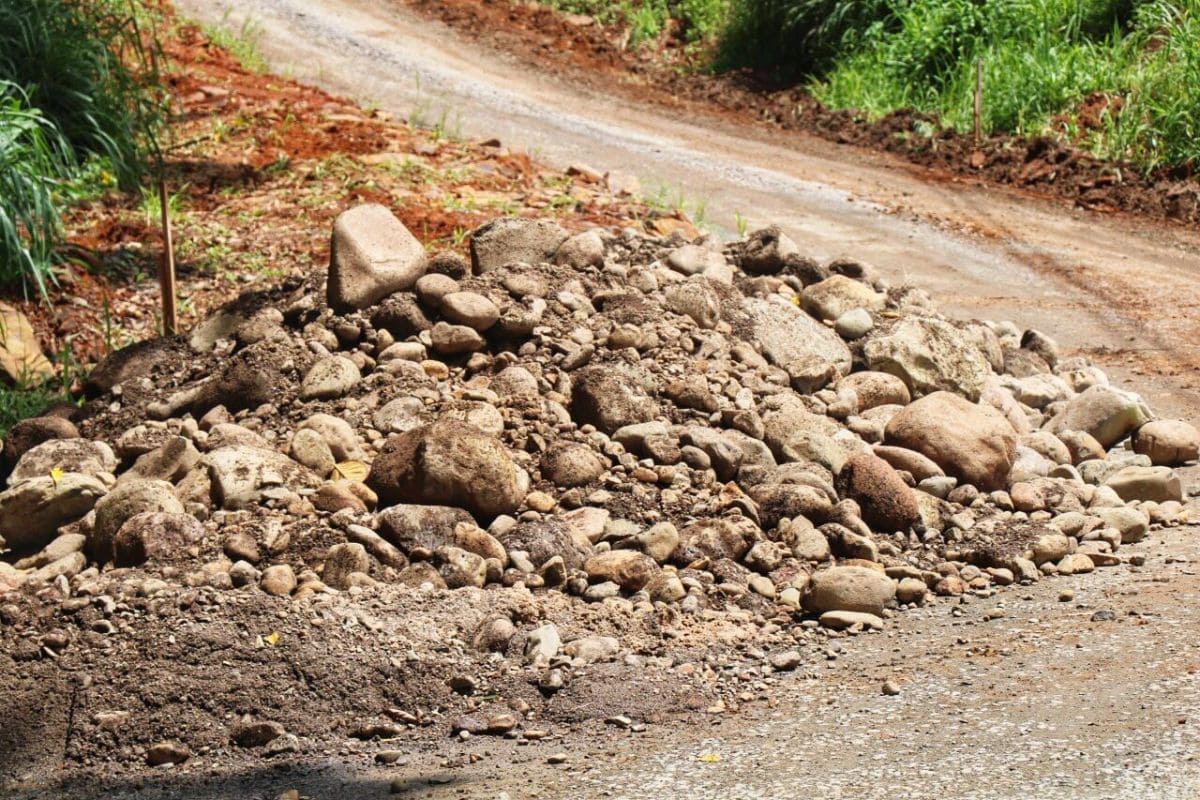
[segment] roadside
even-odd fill
[[[965,180],[1014,188],[1041,197],[1099,212],[1123,211],[1187,224],[1200,221],[1200,183],[1190,176],[1162,168],[1147,176],[1133,164],[1101,160],[1061,142],[1042,137],[1026,138],[1000,134],[987,136],[977,145],[972,136],[940,127],[934,117],[914,111],[897,111],[875,122],[851,111],[829,110],[802,87],[778,86],[750,70],[711,75],[700,58],[666,30],[658,40],[630,47],[628,26],[607,28],[588,17],[559,13],[538,4],[515,2],[400,0],[401,4],[452,28],[456,33],[487,48],[508,53],[529,68],[564,76],[572,84],[669,109],[680,114],[716,117],[748,126],[807,133],[833,143],[892,152],[934,181]],[[1083,107],[1071,124],[1081,132],[1100,126],[1105,97]]]
[[[390,116],[281,76],[248,69],[198,26],[170,16],[165,46],[166,70],[177,103],[168,138],[167,179],[177,263],[180,324],[183,331],[243,291],[305,274],[328,260],[328,228],[337,213],[356,202],[383,201],[432,247],[466,252],[466,233],[495,216],[513,213],[548,213],[583,223],[652,225],[659,219],[684,220],[674,209],[654,210],[610,194],[590,176],[574,177],[544,169],[527,156],[484,142],[468,142],[434,118],[424,131],[391,121]],[[43,351],[57,362],[64,386],[78,389],[91,366],[115,350],[156,335],[161,331],[156,273],[162,249],[157,196],[111,193],[71,206],[65,220],[70,256],[57,272],[59,286],[47,302],[23,295],[17,286],[4,298],[30,317]],[[252,51],[253,41],[222,35],[222,40]]]

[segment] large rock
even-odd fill
[[[383,510],[377,516],[380,534],[407,555],[428,559],[438,548],[456,543],[455,528],[462,523],[474,523],[473,517],[461,508],[438,505],[400,504]]]
[[[544,520],[518,524],[510,530],[499,533],[497,537],[509,554],[519,551],[526,553],[533,566],[538,567],[557,556],[562,557],[565,568],[569,570],[581,569],[585,561],[591,554],[591,543],[583,532],[575,528],[563,517],[551,517]]]
[[[1050,432],[1057,434],[1061,432],[1075,430],[1091,434],[1105,449],[1111,447],[1150,421],[1152,414],[1138,395],[1105,385],[1093,385],[1069,401],[1064,409],[1051,420],[1047,427]]]
[[[427,261],[423,246],[387,208],[378,204],[364,204],[343,212],[334,222],[327,288],[328,304],[337,311],[344,311],[369,307],[390,294],[411,288],[424,273]]]
[[[907,386],[902,379],[889,373],[872,371],[863,371],[850,374],[836,384],[835,389],[840,395],[844,390],[853,392],[858,401],[856,410],[860,413],[884,405],[906,405],[912,400]]]
[[[74,439],[79,437],[79,433],[75,425],[68,420],[55,416],[42,416],[22,420],[14,424],[9,430],[3,444],[3,464],[10,469],[27,451],[49,440],[62,439]]]
[[[836,320],[844,314],[855,309],[875,311],[883,308],[886,298],[866,284],[843,275],[832,275],[827,279],[808,286],[801,295],[803,309],[819,320],[828,321]]]
[[[671,286],[665,292],[665,304],[667,309],[675,313],[691,318],[699,328],[713,329],[720,319],[721,309],[720,297],[707,278],[696,276],[688,280]]]
[[[584,568],[591,580],[599,582],[611,581],[627,591],[637,591],[643,588],[657,573],[659,569],[654,559],[648,555],[639,551],[629,550],[611,550],[593,556],[585,561]]]
[[[872,529],[882,532],[906,531],[921,518],[913,491],[901,478],[889,463],[878,456],[868,453],[859,453],[848,459],[838,476],[839,495],[857,500],[862,510],[862,518]]]
[[[773,225],[754,231],[747,236],[740,262],[742,270],[753,275],[775,274],[781,272],[788,264],[790,260],[799,257],[799,248],[792,239],[783,233],[777,225]]]
[[[473,232],[470,241],[470,249],[473,271],[477,274],[483,274],[512,263],[538,264],[552,261],[556,252],[568,237],[568,233],[554,221],[502,217],[482,225]]]
[[[528,476],[513,461],[506,447],[496,438],[489,436],[470,424],[451,419],[442,419],[430,425],[422,426],[390,438],[375,459],[367,479],[368,486],[377,493],[381,506],[402,503],[434,503],[461,506],[483,521],[512,512],[519,507],[528,489]]]
[[[338,398],[348,393],[361,379],[360,371],[355,363],[345,356],[333,356],[316,361],[305,375],[301,386],[300,395],[301,400],[329,400]]]
[[[1136,500],[1161,502],[1172,501],[1182,502],[1183,498],[1182,485],[1179,477],[1169,467],[1160,467],[1128,466],[1107,478],[1104,484],[1114,490],[1121,499],[1127,502]]]
[[[109,488],[94,476],[76,473],[66,473],[56,478],[48,475],[28,479],[0,494],[0,548],[6,547],[18,551],[35,550],[50,542],[55,536],[59,527],[74,521],[89,512]]]
[[[581,486],[599,479],[606,469],[606,465],[590,447],[581,443],[567,443],[552,447],[543,454],[541,460],[541,470],[543,478],[558,486],[567,488]]]
[[[114,540],[122,527],[129,519],[144,513],[163,512],[171,514],[184,514],[184,509],[171,484],[164,481],[150,480],[140,480],[120,483],[95,504],[95,518],[88,542],[88,550],[92,558],[103,563],[114,558]]]
[[[184,558],[190,555],[188,551],[190,546],[200,541],[204,534],[203,525],[189,514],[150,511],[137,514],[124,521],[114,538],[114,563],[120,567],[136,566],[148,561],[161,563]]]
[[[986,379],[991,373],[991,365],[969,335],[948,322],[930,317],[910,317],[901,320],[889,329],[873,333],[864,345],[863,354],[870,369],[895,375],[904,381],[913,396],[918,397],[938,391],[948,391],[962,396],[973,402],[979,399]]]
[[[912,403],[892,418],[885,428],[885,441],[887,445],[909,448],[928,457],[948,474],[984,490],[1006,489],[1006,479],[1015,459],[1018,437],[1012,427],[999,412],[992,408],[975,404],[955,394],[947,392],[935,392]]]
[[[477,331],[485,331],[498,321],[500,313],[495,303],[486,296],[474,292],[458,291],[447,294],[441,298],[440,310],[447,319],[454,323],[467,326]]]
[[[752,322],[754,338],[761,344],[762,353],[771,363],[783,367],[797,361],[808,361],[815,357],[828,362],[842,374],[850,373],[852,358],[849,348],[836,333],[796,307],[779,298],[764,299],[748,298],[743,305]]]
[[[243,508],[257,504],[261,499],[264,491],[274,488],[283,488],[293,492],[305,489],[315,489],[321,482],[320,478],[300,464],[277,451],[244,446],[221,447],[205,455],[200,463],[208,470],[212,488],[212,499],[215,505],[228,510]]]
[[[805,605],[808,610],[819,613],[831,611],[850,611],[881,615],[886,604],[894,598],[897,584],[882,572],[870,568],[857,566],[840,566],[816,572],[812,576],[809,591],[805,599]]]
[[[574,419],[580,424],[589,423],[606,433],[611,434],[623,427],[653,420],[659,413],[658,405],[645,391],[637,381],[610,366],[588,367],[574,378],[570,410]]]
[[[1132,443],[1134,452],[1149,457],[1154,466],[1177,466],[1197,459],[1200,455],[1200,431],[1190,424],[1179,420],[1158,420],[1147,423],[1138,429],[1134,435]]]
[[[103,474],[112,474],[116,471],[117,461],[111,448],[106,443],[77,438],[48,440],[29,449],[20,457],[8,479],[8,484],[12,486],[27,479],[49,475],[52,470],[60,470],[64,473],[77,473],[98,477]]]

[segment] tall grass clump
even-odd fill
[[[0,0],[0,159],[0,227],[0,280],[33,283],[44,296],[51,277],[52,254],[61,234],[61,209],[69,194],[68,185],[83,165],[102,160],[124,189],[134,189],[160,161],[158,134],[165,116],[165,97],[158,73],[157,45],[152,30],[145,29],[154,19],[135,0]]]
[[[32,281],[42,295],[46,294],[51,253],[61,234],[61,222],[55,196],[60,182],[73,169],[74,157],[69,144],[51,121],[29,105],[23,89],[10,82],[0,80],[0,275],[8,277],[24,277]]]
[[[986,130],[1028,135],[1050,131],[1070,136],[1106,156],[1135,160],[1147,167],[1196,164],[1200,132],[1200,0],[825,0],[740,0],[722,42],[718,65],[774,68],[780,77],[806,81],[815,95],[832,108],[854,108],[874,118],[904,107],[935,114],[947,125],[964,131],[972,125],[976,59],[982,63],[984,78],[983,126]],[[1105,117],[1099,129],[1078,130],[1072,121],[1082,102],[1093,94],[1105,97]]]

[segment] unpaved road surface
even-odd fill
[[[887,633],[844,640],[844,651],[817,672],[746,689],[757,698],[735,715],[713,715],[711,727],[655,728],[638,735],[590,721],[565,742],[523,747],[492,741],[462,745],[459,754],[478,753],[479,762],[448,772],[429,754],[389,768],[337,759],[292,770],[225,776],[187,796],[267,796],[292,786],[313,797],[384,797],[395,780],[414,797],[687,797],[1192,798],[1200,796],[1200,676],[1200,588],[1198,531],[1184,527],[1138,546],[1150,560],[1142,572],[1125,567],[1080,579],[1071,603],[1056,599],[1073,581],[1062,578],[963,605],[961,617],[944,604],[902,616]],[[561,168],[573,162],[636,173],[650,189],[661,183],[706,206],[709,218],[730,229],[737,211],[756,224],[775,221],[819,259],[849,252],[873,262],[893,279],[909,277],[952,311],[1043,328],[1069,347],[1089,353],[1143,391],[1159,411],[1197,421],[1199,408],[1192,398],[1200,341],[1200,241],[1193,232],[1081,212],[979,187],[930,184],[885,157],[796,136],[741,130],[715,120],[686,119],[575,89],[567,78],[522,74],[505,55],[488,53],[390,4],[324,0],[242,0],[225,23],[235,26],[248,14],[263,27],[261,47],[274,67],[406,117],[417,115],[468,136],[495,137]],[[206,22],[220,23],[228,5],[220,0],[182,0],[183,12]],[[898,697],[881,696],[879,686],[889,676],[906,684]],[[565,765],[550,768],[545,759],[559,748],[569,753]],[[1112,620],[1092,620],[1098,609],[1114,612]],[[986,622],[984,616],[1002,604],[1004,615]]]

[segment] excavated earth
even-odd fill
[[[1058,581],[1105,586],[1150,569],[1144,544],[1189,521],[1181,466],[1197,459],[1200,434],[1188,423],[1162,419],[1084,358],[1062,356],[1051,336],[1003,322],[947,320],[919,287],[889,285],[870,265],[850,259],[818,264],[774,227],[733,242],[597,228],[572,234],[550,220],[501,218],[472,232],[470,262],[451,252],[432,255],[381,205],[348,210],[335,222],[329,271],[242,296],[183,336],[118,350],[91,373],[85,406],[55,408],[12,429],[2,454],[9,487],[0,496],[0,676],[6,723],[0,731],[0,785],[17,796],[109,796],[145,788],[203,794],[206,780],[241,773],[258,797],[286,788],[290,765],[438,765],[417,784],[397,776],[388,792],[431,791],[481,759],[567,761],[583,730],[591,740],[724,718],[767,703],[782,672],[819,677],[853,637],[940,612],[1001,620],[1004,606]]]

